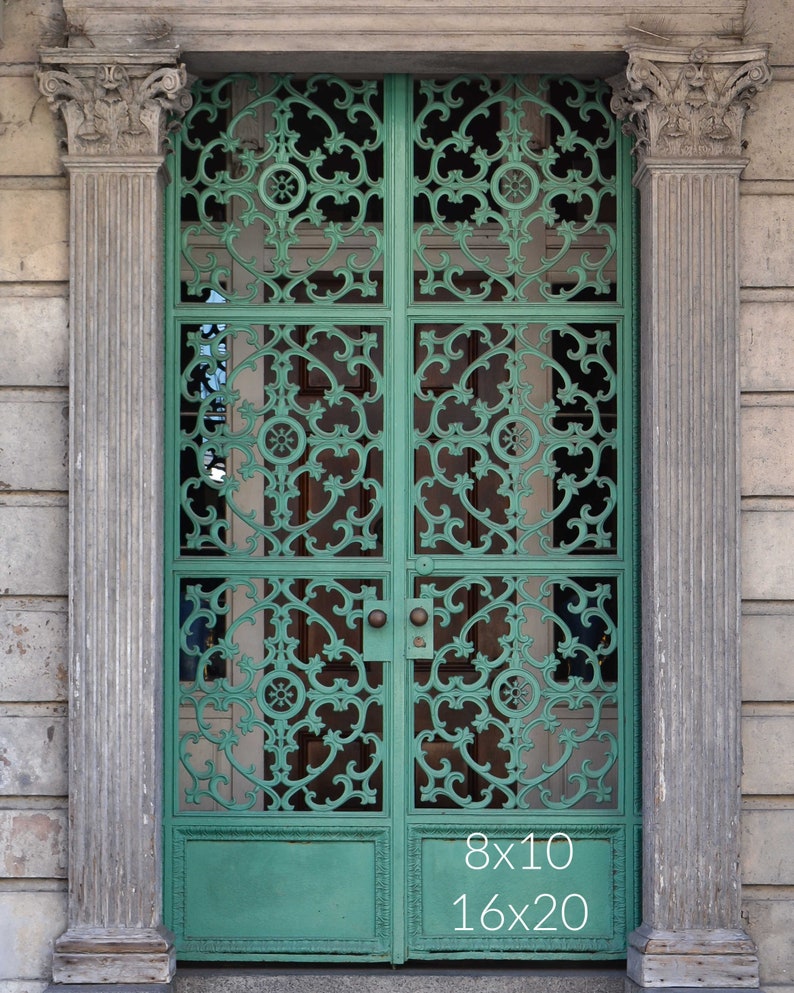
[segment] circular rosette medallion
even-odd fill
[[[491,692],[493,703],[497,710],[506,717],[526,717],[534,711],[540,699],[540,688],[536,679],[529,673],[522,669],[512,668],[504,671],[494,680]]]
[[[289,671],[278,670],[265,674],[261,679],[257,688],[257,700],[263,714],[270,719],[290,719],[299,713],[305,703],[305,690],[303,684],[295,674]]]
[[[524,463],[536,453],[540,444],[540,437],[537,426],[526,416],[511,414],[502,418],[494,425],[491,436],[493,448],[496,455],[508,462]]]
[[[264,205],[272,210],[281,211],[289,211],[300,205],[306,192],[306,180],[298,168],[291,164],[274,163],[267,167],[262,173],[259,179],[258,188],[260,197]]]
[[[272,464],[284,464],[296,461],[304,452],[307,440],[304,430],[299,423],[283,417],[274,417],[265,422],[258,433],[257,444],[264,458]]]
[[[494,201],[502,208],[508,210],[521,210],[525,209],[535,202],[539,191],[539,181],[536,173],[529,164],[520,161],[504,163],[494,172],[491,182],[491,190]]]

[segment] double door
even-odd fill
[[[202,87],[175,156],[181,178],[171,192],[171,462],[175,466],[171,528],[167,836],[168,917],[184,959],[316,960],[621,956],[634,915],[636,829],[632,537],[632,363],[627,206],[618,141],[597,86],[538,78],[350,81],[332,78],[244,77]]]

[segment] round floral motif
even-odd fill
[[[303,199],[306,191],[306,182],[304,177],[297,167],[291,164],[274,163],[265,169],[261,174],[258,185],[260,198],[265,206],[273,210],[288,211],[298,206]]]
[[[302,426],[297,422],[281,417],[275,417],[267,421],[260,429],[257,440],[258,446],[264,458],[272,464],[284,464],[293,462],[301,456],[306,446],[306,436]]]
[[[510,414],[500,419],[494,426],[491,433],[492,444],[496,455],[508,462],[525,462],[535,454],[540,444],[540,436],[536,424],[525,416]]]
[[[536,679],[529,673],[522,669],[506,669],[494,681],[491,692],[492,701],[496,709],[506,717],[520,717],[527,716],[535,710],[540,699],[540,688]]]
[[[305,701],[305,691],[301,682],[293,672],[283,671],[273,671],[264,675],[258,686],[257,693],[258,702],[264,715],[272,719],[288,719],[299,713]]]
[[[522,210],[530,206],[536,200],[539,190],[539,182],[536,172],[526,162],[508,162],[499,167],[494,173],[491,183],[491,192],[496,203],[505,210]]]

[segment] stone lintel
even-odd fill
[[[155,48],[166,45],[180,45],[193,72],[248,70],[259,71],[379,71],[394,72],[445,71],[526,71],[569,71],[574,62],[578,72],[612,73],[620,67],[624,47],[632,42],[655,39],[655,43],[694,46],[704,37],[725,36],[740,45],[745,4],[738,0],[714,0],[707,6],[697,0],[679,0],[672,18],[670,7],[652,0],[617,0],[607,8],[587,0],[529,3],[524,0],[503,0],[498,4],[478,5],[459,0],[412,0],[408,3],[357,3],[322,0],[275,0],[264,5],[258,0],[158,0],[157,4],[140,0],[65,0],[66,27],[75,45]]]
[[[155,984],[169,984],[175,974],[176,958],[172,935],[165,927],[149,928],[112,928],[72,927],[56,940],[53,962],[53,980],[58,990],[63,990],[63,984],[89,984],[142,984],[149,991],[159,988]]]
[[[759,966],[755,945],[745,932],[739,929],[693,929],[674,931],[655,929],[644,924],[630,935],[627,959],[628,987],[677,989],[707,988],[711,991],[755,988],[759,986],[758,973]]]

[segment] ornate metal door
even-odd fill
[[[170,200],[168,393],[170,492],[167,701],[167,918],[184,959],[363,959],[622,956],[635,913],[637,826],[633,540],[633,380],[630,199],[626,152],[599,85],[544,77],[354,80],[248,75],[197,86],[194,107],[175,143]]]

